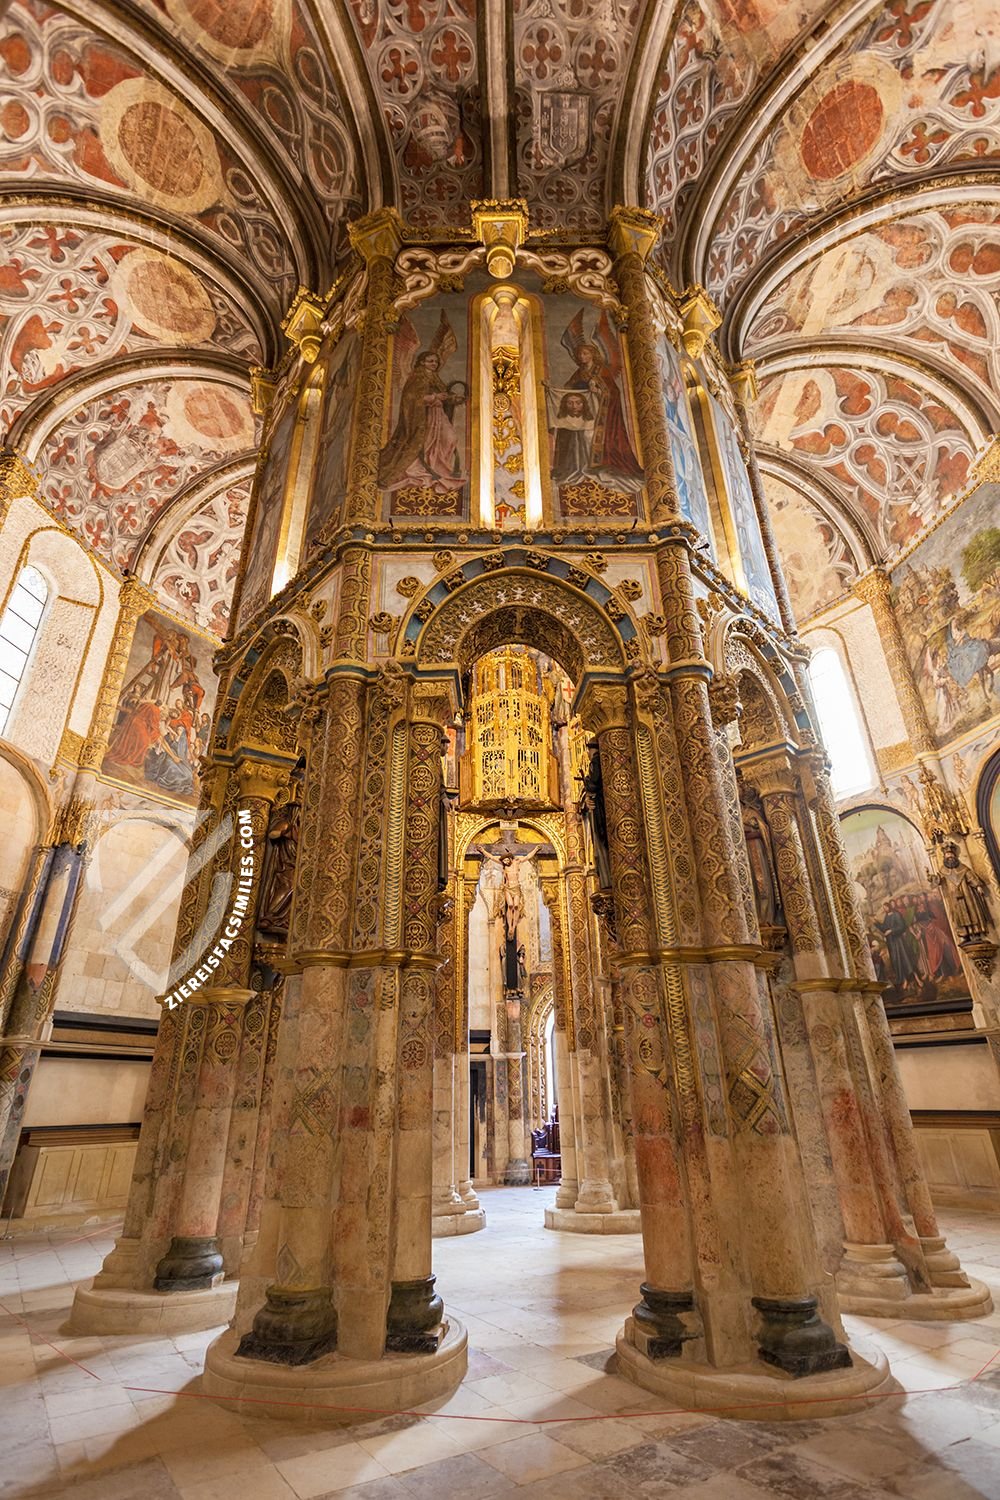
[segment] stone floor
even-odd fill
[[[0,1496],[67,1496],[74,1500],[438,1500],[502,1496],[594,1500],[683,1495],[691,1500],[976,1500],[1000,1500],[1000,1312],[971,1325],[850,1322],[854,1333],[877,1338],[907,1394],[878,1401],[861,1416],[783,1424],[749,1423],[662,1411],[663,1403],[615,1377],[611,1350],[642,1275],[639,1238],[565,1235],[540,1228],[554,1188],[486,1191],[487,1229],[481,1234],[435,1242],[436,1268],[445,1302],[469,1325],[469,1377],[454,1399],[431,1403],[421,1415],[392,1416],[347,1426],[291,1424],[249,1410],[236,1416],[197,1395],[197,1378],[209,1333],[168,1339],[73,1339],[60,1334],[75,1283],[94,1273],[111,1240],[110,1230],[73,1230],[0,1243]],[[947,1234],[969,1270],[991,1284],[1000,1307],[1000,1217],[958,1211],[943,1216]]]

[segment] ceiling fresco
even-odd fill
[[[838,367],[790,371],[763,381],[757,412],[757,438],[762,445],[796,456],[806,468],[815,468],[852,509],[866,521],[887,553],[902,547],[939,513],[964,485],[978,444],[947,407],[906,379],[866,368]]]
[[[514,0],[514,71],[517,107],[517,175],[519,188],[532,204],[533,222],[544,228],[563,226],[575,231],[600,231],[606,217],[607,175],[616,107],[623,85],[640,8],[638,0]]]
[[[123,388],[120,392],[90,400],[59,425],[40,448],[36,459],[42,474],[41,496],[59,518],[82,535],[99,555],[124,570],[132,566],[138,544],[151,523],[188,483],[204,472],[254,448],[256,437],[254,420],[246,394],[216,382],[193,380],[156,381]]]
[[[201,627],[221,636],[228,634],[230,618],[230,601],[237,573],[249,501],[250,479],[228,485],[202,502],[155,553],[144,573],[149,583],[161,597],[170,602],[175,611]]]
[[[781,561],[788,586],[803,619],[817,613],[841,596],[859,569],[845,541],[842,531],[799,489],[777,476],[764,473],[764,484]]]
[[[726,358],[756,360],[760,386],[756,439],[796,610],[803,619],[841,593],[857,570],[910,544],[947,509],[1000,415],[1000,19],[980,0],[514,0],[498,9],[482,0],[149,0],[13,0],[0,21],[0,433],[28,443],[43,472],[43,499],[114,568],[140,565],[165,604],[206,628],[223,632],[255,434],[249,399],[251,367],[276,365],[285,346],[280,321],[298,284],[324,290],[340,266],[352,218],[388,203],[432,235],[468,225],[471,198],[525,196],[532,228],[597,239],[615,202],[642,202],[663,217],[660,260],[676,287],[703,282],[724,314],[718,337]]]

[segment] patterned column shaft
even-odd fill
[[[154,602],[152,594],[136,578],[129,576],[121,584],[118,601],[119,611],[99,693],[93,710],[89,732],[81,751],[80,769],[96,771],[101,768],[114,722],[115,712],[119,701],[136,626],[140,617]]]
[[[877,565],[855,582],[854,591],[871,609],[885,654],[890,675],[897,692],[901,712],[913,750],[918,753],[933,753],[936,748],[925,706],[916,685],[897,618],[891,601],[891,581],[884,569]]]
[[[656,238],[657,224],[639,210],[617,209],[612,217],[610,239],[615,261],[614,272],[628,316],[627,338],[636,411],[642,447],[647,489],[654,523],[680,518],[663,397],[663,380],[656,353],[657,334],[646,290],[644,260]]]
[[[616,930],[623,961],[622,993],[631,1076],[636,1150],[647,1279],[654,1287],[672,1292],[685,1292],[693,1285],[688,1193],[679,1138],[679,1116],[670,1092],[669,1071],[665,1066],[658,970],[654,962],[640,960],[655,946],[645,861],[641,802],[629,730],[611,708],[612,722],[598,732],[612,872]]]
[[[572,948],[567,949],[563,932],[563,909],[558,878],[549,876],[540,878],[540,887],[549,915],[552,949],[553,1008],[554,1014],[553,1057],[559,1106],[561,1176],[555,1202],[557,1208],[574,1209],[579,1195],[581,1173],[586,1173],[582,1163],[582,1132],[580,1128],[580,1110],[574,1074],[575,1036],[572,985],[567,983],[567,957],[572,954]]]
[[[890,1228],[883,1220],[879,1205],[888,1182],[876,1183],[874,1157],[883,1142],[869,1139],[852,1075],[838,996],[821,987],[822,941],[813,906],[812,893],[797,816],[794,789],[764,785],[760,787],[774,850],[781,897],[799,977],[810,987],[800,996],[838,1190],[847,1240],[857,1243],[884,1243],[890,1236]]]
[[[596,1011],[588,934],[590,912],[587,905],[586,874],[581,865],[565,869],[556,903],[567,920],[559,922],[559,952],[556,948],[556,927],[553,923],[553,970],[562,965],[564,952],[568,953],[571,982],[570,1002],[574,1013],[575,1060],[579,1091],[577,1155],[580,1184],[576,1207],[579,1212],[615,1212],[618,1207],[612,1187],[608,1145],[608,1102],[602,1084],[601,1068],[607,1068],[609,1062],[603,1024]]]
[[[382,208],[349,225],[352,245],[366,260],[368,271],[367,298],[363,316],[363,343],[358,381],[358,407],[365,415],[365,421],[357,424],[352,453],[344,519],[346,524],[376,519],[379,503],[378,468],[381,445],[383,405],[386,397],[389,342],[396,320],[392,303],[394,284],[393,263],[400,244],[400,225],[394,211]]]

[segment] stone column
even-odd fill
[[[469,1031],[468,948],[468,915],[475,896],[476,880],[469,881],[460,870],[456,875],[455,949],[456,956],[454,1026],[455,1094],[454,1125],[457,1190],[465,1205],[467,1214],[476,1218],[480,1227],[485,1226],[485,1215],[471,1180],[471,1097]]]
[[[225,1270],[219,1229],[223,1187],[230,1152],[234,1105],[242,1060],[247,1052],[259,1051],[260,1026],[244,1027],[249,1003],[251,1021],[260,1019],[261,1002],[250,984],[254,923],[271,804],[280,786],[287,784],[290,767],[243,759],[237,770],[239,792],[235,831],[231,846],[229,910],[218,944],[229,943],[208,986],[193,992],[187,1019],[188,1046],[197,1046],[200,1053],[193,1090],[193,1107],[187,1129],[176,1209],[171,1216],[169,1247],[157,1266],[153,1287],[160,1292],[192,1291],[217,1285]],[[195,978],[210,976],[199,966]]]
[[[287,982],[276,1064],[276,1106],[269,1146],[269,1165],[260,1232],[237,1308],[237,1328],[249,1319],[248,1299],[267,1278],[265,1298],[239,1342],[238,1357],[294,1366],[310,1363],[337,1345],[338,1321],[334,1295],[333,1223],[340,1169],[338,1145],[349,1000],[349,962],[366,736],[366,687],[361,676],[344,674],[333,679],[313,704],[322,721],[312,736],[304,786],[299,860],[289,943],[292,963],[300,972]]]
[[[562,937],[562,912],[559,878],[541,875],[539,889],[549,911],[552,937],[552,970],[554,1023],[552,1048],[560,1131],[560,1182],[556,1192],[554,1218],[551,1209],[545,1212],[546,1227],[559,1228],[558,1215],[566,1211],[573,1212],[579,1195],[578,1109],[577,1082],[574,1071],[575,1045],[575,1022],[566,953]]]
[[[619,1206],[612,1187],[608,1147],[609,1101],[604,1073],[608,1064],[607,1040],[594,989],[589,934],[590,914],[585,869],[580,860],[567,866],[562,877],[562,907],[565,913],[565,934],[563,938],[569,958],[574,1019],[575,1054],[580,1092],[578,1159],[580,1163],[580,1189],[575,1207],[577,1213],[596,1214],[617,1213]],[[573,853],[580,856],[580,829],[572,828],[576,836],[570,846]],[[575,809],[567,814],[568,825],[575,820]]]
[[[453,870],[439,905],[438,944],[443,961],[435,976],[434,1060],[433,1233],[435,1237],[469,1233],[483,1227],[486,1220],[469,1180],[469,1111],[467,999],[464,1005],[459,986],[464,969],[464,955],[459,952],[465,919],[464,878]],[[464,1025],[458,1018],[464,1014]]]
[[[624,685],[591,686],[580,708],[586,724],[597,732],[612,872],[615,928],[621,951],[622,991],[632,1084],[637,1166],[646,1278],[641,1288],[642,1300],[632,1312],[636,1336],[648,1358],[678,1356],[685,1340],[697,1335],[689,1193],[677,1104],[670,1070],[664,1063],[670,1047],[665,1033],[643,828],[643,812]]]
[[[915,683],[902,635],[891,601],[891,581],[882,566],[875,566],[855,582],[852,589],[860,599],[870,607],[883,648],[909,740],[916,755],[936,755],[936,747],[924,704]]]
[[[381,208],[348,225],[352,246],[365,261],[368,275],[367,298],[363,318],[363,341],[358,384],[358,405],[366,420],[356,423],[344,517],[344,523],[372,521],[378,516],[379,494],[377,476],[382,440],[382,417],[387,388],[388,342],[394,319],[393,305],[394,261],[401,244],[402,226],[395,209]]]
[[[760,794],[772,840],[782,903],[792,948],[796,982],[792,987],[801,1006],[836,1183],[845,1239],[843,1259],[837,1269],[838,1289],[853,1295],[905,1299],[910,1289],[905,1267],[913,1262],[916,1246],[895,1201],[884,1139],[877,1121],[868,1120],[852,1065],[849,1030],[853,1017],[846,1017],[837,979],[829,975],[799,821],[797,788],[792,768],[784,757],[779,761],[753,762],[747,773]]]
[[[385,1349],[406,1352],[434,1352],[442,1338],[443,1302],[434,1292],[435,1278],[432,1273],[433,1087],[435,970],[440,961],[437,951],[439,903],[439,832],[442,792],[443,721],[447,719],[448,701],[437,684],[416,684],[408,727],[403,905],[403,936],[408,960],[402,978],[398,1044],[397,1142],[396,1146],[391,1294],[386,1323]]]
[[[51,1014],[62,965],[72,934],[93,835],[93,807],[89,801],[74,795],[58,812],[51,840],[34,852],[26,891],[14,922],[2,984],[6,1006],[3,1041],[0,1047],[0,1195],[2,1199],[15,1157],[26,1104],[43,1043],[51,1032]]]
[[[923,1255],[907,1261],[913,1283],[920,1291],[926,1275],[935,1293],[926,1303],[920,1296],[911,1296],[906,1305],[906,1317],[979,1317],[993,1305],[987,1288],[968,1277],[940,1231],[915,1143],[913,1128],[878,983],[875,978],[865,931],[853,889],[836,809],[825,766],[818,755],[812,756],[806,781],[808,801],[815,817],[816,837],[831,880],[832,893],[853,973],[849,982],[864,1068],[878,1108],[879,1126],[887,1133],[903,1208],[909,1209]]]

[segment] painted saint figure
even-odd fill
[[[458,346],[446,315],[442,313],[441,323],[429,347],[417,353],[402,383],[394,429],[380,456],[378,479],[380,487],[390,491],[409,486],[429,486],[442,492],[460,492],[465,484],[464,457],[455,421],[456,412],[467,400],[461,381],[446,385],[440,373]],[[416,336],[411,324],[411,339],[404,341],[403,329],[397,337],[397,380],[408,363],[408,350]]]
[[[591,339],[585,337],[582,311],[568,325],[560,342],[575,364],[564,385],[547,384],[548,424],[552,439],[552,477],[560,484],[574,483],[588,476],[616,490],[637,491],[645,478],[628,432],[621,384],[623,372],[619,343],[603,313]]]

